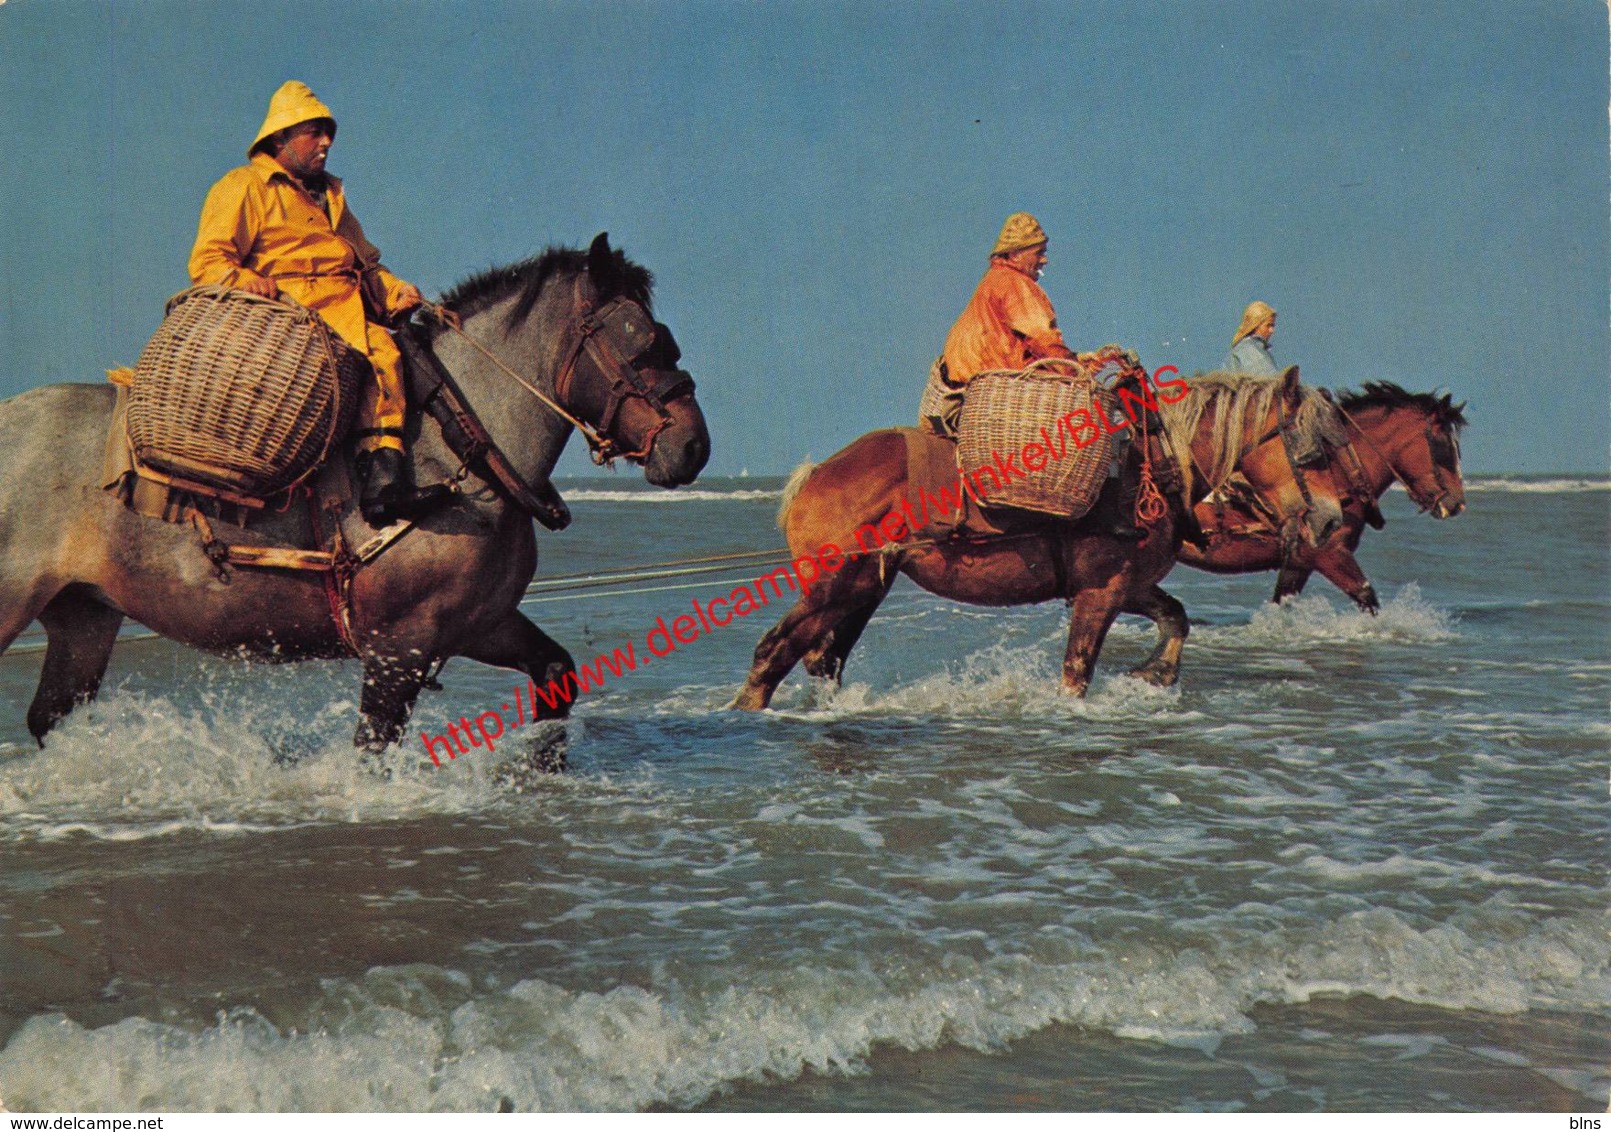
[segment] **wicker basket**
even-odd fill
[[[1094,441],[1086,417],[1078,415],[1065,423],[1066,416],[1082,410],[1096,419],[1098,397],[1112,413],[1112,395],[1092,382],[1028,371],[992,371],[975,377],[968,385],[959,428],[959,463],[985,503],[1042,513],[1065,519],[1076,519],[1091,508],[1107,476],[1114,440],[1098,424]],[[1045,449],[1051,444],[1041,470],[1029,470],[1022,455],[1030,443]],[[1010,460],[1011,483],[1005,483],[999,467]]]
[[[139,357],[130,394],[127,435],[138,463],[185,480],[261,499],[288,489],[311,473],[349,429],[360,391],[370,372],[366,357],[339,338],[317,314],[298,305],[216,286],[202,286],[178,294],[167,304],[167,317]]]
[[[950,387],[941,380],[943,358],[937,358],[933,364],[921,398],[918,413],[918,426],[941,436],[955,437],[958,419],[964,398],[963,390]]]

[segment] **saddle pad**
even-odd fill
[[[922,524],[916,534],[920,537],[933,539],[994,537],[1010,533],[1010,528],[999,524],[981,508],[962,479],[957,462],[957,446],[955,442],[935,435],[922,428],[897,428],[906,443],[908,504]]]

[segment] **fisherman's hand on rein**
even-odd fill
[[[457,311],[438,304],[422,301],[419,307],[420,311],[456,331],[462,331],[462,321]]]
[[[405,282],[399,287],[393,312],[393,316],[398,319],[403,319],[407,317],[415,310],[421,307],[425,301],[423,295],[414,284]]]

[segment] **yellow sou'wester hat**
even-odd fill
[[[1255,300],[1246,307],[1238,329],[1231,343],[1233,347],[1242,339],[1250,334],[1270,317],[1276,314],[1275,310],[1263,301]]]
[[[264,121],[247,152],[252,157],[266,139],[280,131],[310,120],[325,119],[330,120],[332,137],[336,128],[336,121],[330,109],[301,81],[291,80],[283,84],[273,95]]]
[[[1012,252],[1048,242],[1047,234],[1033,215],[1027,212],[1015,212],[1006,219],[995,245],[990,254],[995,255]]]

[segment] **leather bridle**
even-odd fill
[[[1407,493],[1420,512],[1434,511],[1453,491],[1445,476],[1442,462],[1439,458],[1439,448],[1447,444],[1451,448],[1454,461],[1458,467],[1459,455],[1458,439],[1452,435],[1439,436],[1430,421],[1423,427],[1423,436],[1427,444],[1437,494],[1430,499],[1406,476],[1360,424],[1339,404],[1337,408],[1349,426],[1375,453],[1389,470],[1391,476],[1403,485]],[[1365,474],[1362,462],[1352,448],[1351,440],[1348,448],[1359,468],[1361,477]],[[1374,499],[1367,504],[1374,507]]]
[[[666,347],[660,336],[670,333],[653,321],[641,304],[619,295],[595,310],[581,292],[578,277],[577,314],[555,380],[555,392],[562,401],[571,403],[578,363],[585,355],[608,386],[604,404],[597,416],[597,429],[583,429],[595,465],[612,464],[615,459],[647,460],[658,434],[674,422],[666,403],[694,393],[694,380],[685,370],[653,369],[654,380],[647,379],[637,363],[657,346]],[[612,434],[623,403],[634,398],[644,401],[660,418],[646,433],[640,450],[624,452]],[[612,338],[641,341],[640,347],[617,347]],[[613,335],[605,332],[619,325],[624,331]],[[634,350],[628,357],[624,349]]]
[[[658,435],[673,422],[666,403],[694,392],[694,380],[686,371],[655,369],[651,381],[635,365],[657,348],[673,366],[680,356],[667,328],[653,322],[642,305],[624,297],[610,300],[596,311],[582,293],[578,279],[576,310],[555,382],[557,401],[502,361],[492,351],[453,323],[442,307],[428,303],[422,308],[585,437],[595,464],[613,464],[613,459],[647,460]],[[410,346],[410,360],[422,363],[435,380],[420,403],[442,426],[444,439],[462,463],[448,482],[456,487],[474,469],[503,490],[514,502],[552,530],[569,524],[569,510],[547,479],[535,486],[525,481],[491,435],[433,349],[424,327],[410,324],[411,333],[399,337]],[[560,402],[570,399],[578,362],[585,355],[609,387],[597,429]],[[660,417],[636,452],[623,452],[612,432],[623,403],[635,397],[644,400]],[[634,326],[636,346],[617,347],[611,340]]]

